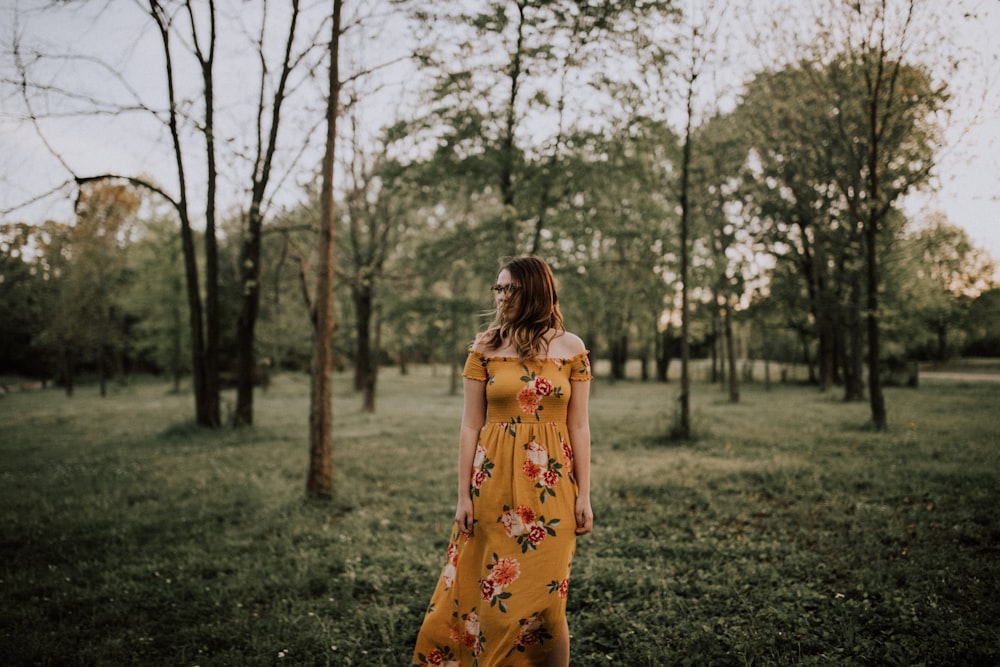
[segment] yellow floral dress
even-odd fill
[[[413,665],[452,667],[511,667],[542,664],[563,629],[570,571],[575,548],[575,503],[578,489],[573,474],[573,452],[566,426],[567,407],[572,392],[571,381],[589,381],[592,377],[587,355],[582,353],[570,359],[543,359],[521,362],[515,358],[486,356],[472,351],[466,362],[463,377],[486,382],[487,418],[477,445],[471,481],[475,525],[471,539],[453,527],[446,561],[423,622],[414,651]]]

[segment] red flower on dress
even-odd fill
[[[535,392],[540,396],[544,397],[550,395],[553,389],[551,381],[544,377],[538,376],[533,381],[532,386]]]
[[[496,592],[496,584],[489,578],[485,578],[480,583],[481,595],[482,599],[488,601],[492,599]]]
[[[558,591],[560,598],[567,599],[568,595],[568,591],[569,581],[568,579],[563,579],[559,586]]]
[[[558,480],[559,476],[555,470],[551,469],[546,469],[541,475],[542,481],[547,487],[551,488],[555,486]]]
[[[482,470],[476,470],[473,475],[473,483],[474,487],[478,489],[482,487],[485,482],[489,477],[489,475],[486,471]]]
[[[532,544],[537,545],[546,537],[547,532],[544,526],[540,523],[535,523],[529,529],[528,538]]]
[[[537,480],[542,473],[541,467],[537,464],[530,460],[528,460],[523,463],[522,470],[525,476],[533,480]]]
[[[569,443],[564,439],[560,438],[560,442],[564,458],[567,461],[572,461],[573,457],[573,451]]]
[[[516,641],[519,646],[527,646],[539,643],[541,639],[538,632],[543,629],[541,616],[535,615],[524,619],[521,623],[521,628],[518,637]]]
[[[429,666],[436,667],[441,667],[444,663],[444,657],[441,651],[437,649],[429,652],[426,657],[427,663]]]
[[[522,646],[528,646],[536,644],[539,642],[539,638],[535,632],[521,634],[517,642]]]

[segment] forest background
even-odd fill
[[[463,352],[482,320],[498,258],[528,251],[548,258],[560,278],[566,317],[621,380],[629,359],[639,359],[641,379],[668,380],[671,361],[680,358],[681,393],[677,433],[690,436],[689,359],[711,358],[711,380],[726,379],[733,402],[752,359],[801,364],[821,391],[841,387],[845,401],[869,400],[875,429],[888,426],[882,383],[917,383],[914,361],[997,353],[997,297],[993,258],[938,209],[906,207],[909,196],[930,191],[950,137],[993,115],[989,77],[996,74],[996,54],[959,41],[981,16],[924,2],[818,3],[774,14],[726,3],[495,3],[476,10],[455,2],[429,10],[405,1],[354,7],[341,24],[339,6],[248,6],[153,2],[130,6],[128,20],[145,20],[122,52],[89,42],[127,15],[100,3],[31,4],[13,7],[4,85],[11,94],[8,118],[44,146],[65,180],[4,211],[10,217],[70,194],[71,216],[3,223],[3,344],[0,370],[58,383],[71,395],[79,372],[96,374],[104,394],[108,378],[148,372],[170,375],[176,390],[190,373],[199,425],[253,424],[253,390],[276,370],[308,370],[320,348],[336,367],[351,367],[365,410],[374,410],[379,367],[434,361],[451,363],[454,391]],[[109,154],[81,156],[64,136],[93,128],[139,129],[117,143],[143,149],[148,172],[109,162]],[[69,46],[29,27],[47,21],[84,27]],[[330,175],[316,169],[322,120],[327,120]],[[329,262],[315,254],[322,229],[337,239]],[[222,416],[221,387],[236,385],[236,404]],[[338,335],[317,334],[315,324],[327,309]],[[319,279],[329,273],[334,287],[321,289]]]

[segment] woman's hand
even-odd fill
[[[459,498],[455,516],[455,520],[461,532],[468,538],[472,536],[474,521],[473,504],[471,498],[466,494],[462,494]]]
[[[589,496],[578,496],[576,503],[575,515],[576,521],[576,525],[575,534],[580,535],[590,533],[593,528],[593,521],[594,517]]]

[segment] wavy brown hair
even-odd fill
[[[559,309],[557,289],[553,274],[548,264],[540,258],[529,255],[509,259],[500,268],[498,272],[506,269],[510,274],[514,291],[508,295],[503,308],[497,309],[493,320],[479,339],[487,350],[497,350],[508,340],[517,351],[518,359],[522,361],[543,356],[548,352],[548,341],[545,337],[551,328],[558,333],[564,332],[563,318]]]

